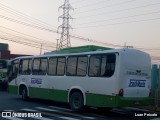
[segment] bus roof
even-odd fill
[[[114,48],[103,47],[101,46],[90,45],[86,45],[88,46],[83,46],[73,47],[65,48],[57,51],[58,54],[69,53],[79,53],[92,51],[103,50],[110,50]]]

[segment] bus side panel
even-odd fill
[[[29,96],[33,98],[37,98],[46,99],[50,99],[50,95],[48,89],[42,88],[29,87]]]
[[[28,81],[30,81],[29,84],[30,88],[29,86],[29,93],[31,97],[44,99],[55,100],[53,101],[67,102],[68,98],[68,91],[66,90],[62,90],[61,88],[61,90],[57,88],[55,88],[55,82],[52,76],[40,76],[32,75],[29,79]],[[61,84],[63,84],[62,82]]]
[[[123,107],[127,106],[125,107],[132,106],[138,106],[136,105],[141,106],[148,105],[150,103],[150,99],[149,97],[143,98],[125,98],[117,95],[117,96],[102,95],[94,94],[87,93],[86,96],[87,100],[86,98],[86,105],[96,107],[112,107],[110,108],[119,107]]]
[[[113,108],[118,107],[122,107],[135,106],[139,105],[137,106],[142,106],[150,104],[150,99],[149,97],[143,98],[126,98],[116,95],[118,96],[113,96],[105,95],[95,94],[87,93],[86,96],[87,100],[86,98],[86,104],[87,106],[100,107],[109,107]]]
[[[52,100],[57,101],[64,102],[68,102],[68,91],[62,90],[51,90],[53,91],[52,96]]]
[[[67,102],[68,98],[68,91],[62,90],[49,89],[45,88],[41,88],[29,87],[29,93],[30,97],[35,98],[46,99],[50,100],[63,102]]]
[[[114,96],[104,95],[98,94],[86,93],[86,104],[87,106],[100,107],[115,107],[116,103],[115,105],[116,101],[116,97]]]
[[[144,106],[150,104],[150,98],[149,97],[141,98],[128,98],[122,97],[117,95],[116,98],[116,107],[123,107],[134,106],[132,107],[139,106]]]
[[[13,85],[9,85],[8,88],[8,92],[12,94],[18,94],[18,86]]]

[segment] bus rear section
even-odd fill
[[[150,96],[151,82],[151,60],[149,55],[148,54],[137,50],[131,49],[126,50],[124,49],[120,54],[120,67],[121,71],[120,69],[119,89],[119,96],[116,102],[117,102],[117,106],[138,106],[149,105],[150,101],[149,94]]]

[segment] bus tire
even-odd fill
[[[84,106],[84,100],[83,95],[79,92],[75,92],[71,94],[69,102],[70,106],[73,111],[79,112],[83,110]]]
[[[24,87],[22,89],[22,99],[24,100],[28,100],[28,94],[27,89],[28,88]]]

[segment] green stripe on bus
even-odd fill
[[[125,106],[123,107],[127,106],[125,107],[130,106],[138,106],[136,105],[140,106],[143,106],[148,105],[152,102],[151,101],[150,97],[138,98],[127,98],[119,96],[116,96],[116,103],[117,107],[121,107]]]
[[[90,93],[86,93],[86,104],[87,106],[100,107],[110,107],[112,108],[117,107],[134,106],[139,105],[137,106],[142,106],[150,104],[150,100],[151,101],[149,97],[143,98],[127,98],[120,96],[113,96],[97,94]],[[63,90],[47,89],[43,88],[39,88],[29,87],[29,96],[35,98],[46,99],[55,101],[64,102],[68,102],[68,91]],[[12,86],[10,85],[8,89],[9,91],[9,93],[16,94],[18,93],[18,87],[16,86]],[[135,103],[139,103],[140,104],[135,104]]]
[[[62,90],[49,89],[43,88],[39,88],[29,87],[29,96],[31,97],[44,99],[55,100],[53,101],[67,102],[68,100],[68,91]]]
[[[12,94],[18,94],[18,86],[9,85],[8,88],[8,92]]]
[[[86,96],[87,100],[86,98],[86,105],[90,106],[99,107],[113,107],[111,108],[118,107],[133,106],[139,105],[141,106],[145,105],[148,105],[150,103],[150,99],[149,97],[143,98],[126,98],[116,95],[118,96],[113,96],[105,95],[95,94],[87,93]]]
[[[114,107],[116,102],[115,97],[111,96],[97,94],[87,93],[86,96],[86,105],[90,106],[99,107]]]

